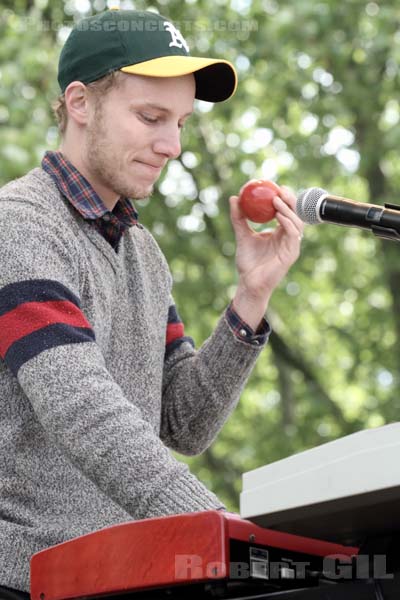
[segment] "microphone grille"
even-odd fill
[[[321,222],[319,215],[319,208],[323,198],[329,193],[325,190],[317,187],[309,188],[300,193],[297,200],[296,207],[296,213],[303,222],[310,224],[317,224]]]

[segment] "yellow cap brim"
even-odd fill
[[[227,99],[235,93],[237,86],[237,75],[234,67],[229,61],[217,59],[177,55],[171,55],[153,59],[132,65],[121,67],[120,70],[126,73],[148,76],[159,77],[176,77],[193,73],[196,80],[196,98],[203,100],[214,102],[222,101]]]

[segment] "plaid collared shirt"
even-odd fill
[[[112,211],[108,209],[86,178],[59,152],[47,151],[42,161],[42,167],[54,180],[59,190],[82,216],[86,220],[90,221],[117,252],[119,242],[126,229],[134,225],[138,225],[138,214],[131,200],[127,198],[120,198]]]
[[[119,241],[127,228],[135,225],[142,227],[138,222],[138,214],[129,198],[120,198],[112,211],[108,209],[88,181],[68,160],[64,158],[61,152],[47,151],[42,161],[42,167],[54,180],[59,190],[82,216],[86,220],[91,221],[101,234],[117,252]],[[246,343],[259,346],[265,344],[271,331],[268,323],[263,319],[256,333],[241,319],[230,303],[225,314],[229,325],[237,338]],[[175,338],[184,339],[190,339],[184,337],[183,324],[178,336],[176,332],[176,323],[182,324],[178,315],[175,321],[172,317],[168,319],[167,340],[171,343],[176,342]]]

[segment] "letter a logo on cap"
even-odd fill
[[[166,30],[170,33],[172,41],[169,43],[169,47],[174,46],[180,48],[184,47],[186,51],[189,52],[189,48],[187,43],[179,31],[171,22],[165,21],[163,24]]]

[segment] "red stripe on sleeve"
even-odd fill
[[[87,328],[91,329],[91,326],[79,308],[70,301],[48,301],[46,302],[30,302],[24,303],[0,317],[0,329],[2,333],[0,337],[0,354],[3,358],[10,346],[15,342],[31,333],[47,326],[59,323],[67,324],[73,327]]]
[[[184,336],[184,328],[183,324],[181,322],[177,323],[171,323],[167,325],[166,343],[167,345],[176,339],[177,339]]]

